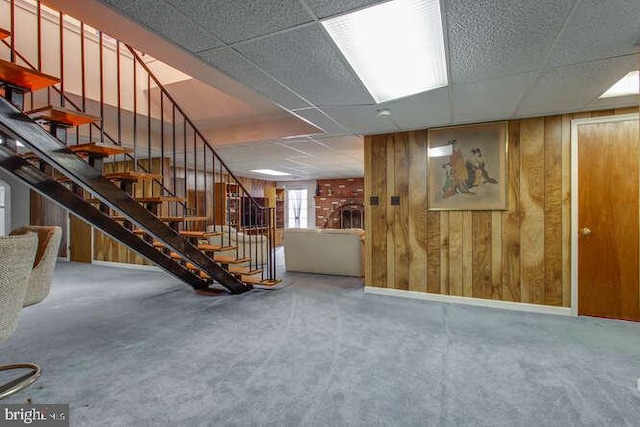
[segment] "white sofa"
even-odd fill
[[[286,270],[290,271],[349,276],[364,277],[364,229],[324,229],[290,228],[284,230],[283,238],[284,242],[285,262]]]
[[[268,251],[268,238],[263,235],[247,235],[241,232],[237,232],[235,228],[225,225],[211,225],[206,227],[206,231],[211,232],[223,232],[222,236],[212,236],[207,238],[208,243],[213,245],[232,246],[237,246],[238,250],[221,251],[216,253],[225,256],[231,256],[241,258],[250,257],[252,261],[243,263],[236,265],[241,266],[261,267],[267,264],[269,256]]]

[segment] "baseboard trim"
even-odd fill
[[[106,261],[94,260],[91,264],[95,265],[120,268],[129,269],[139,270],[154,271],[163,271],[159,267],[151,265],[145,265],[125,263]]]
[[[397,297],[432,301],[446,303],[462,304],[476,306],[527,312],[545,314],[568,316],[572,315],[570,307],[559,307],[543,305],[494,300],[446,295],[403,290],[365,286],[363,292],[371,294]]]

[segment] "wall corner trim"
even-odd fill
[[[571,307],[561,307],[504,301],[465,297],[435,294],[422,292],[365,286],[363,291],[369,294],[407,298],[424,300],[445,303],[463,304],[468,305],[510,310],[535,313],[568,316],[572,316]]]

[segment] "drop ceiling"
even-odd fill
[[[245,127],[279,117],[270,109],[275,105],[294,122],[313,126],[263,138],[256,135],[217,141],[220,153],[234,171],[245,176],[250,169],[262,168],[279,169],[292,173],[292,179],[363,175],[363,135],[384,133],[447,125],[639,105],[637,96],[598,100],[598,96],[629,71],[639,68],[640,2],[636,0],[441,0],[450,86],[377,105],[321,26],[320,20],[376,4],[379,0],[118,0],[87,1],[51,0],[51,4],[153,55],[242,103],[266,99],[272,103],[254,117],[200,118],[212,135],[228,126]],[[390,109],[390,117],[378,118],[379,109]],[[198,105],[198,99],[184,102]]]

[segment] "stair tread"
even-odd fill
[[[189,216],[185,217],[177,216],[159,216],[157,218],[164,222],[177,222],[200,221],[206,221],[208,217],[203,217]],[[123,221],[127,219],[124,216],[118,215],[114,215],[109,217],[116,221]]]
[[[204,252],[217,252],[228,251],[237,249],[237,246],[226,246],[211,244],[200,244],[202,245],[198,245],[198,248]]]
[[[241,279],[242,283],[253,285],[257,285],[266,286],[268,287],[275,286],[280,283],[281,283],[281,279],[272,279],[274,280],[266,279],[261,279],[260,277],[250,276],[246,276]]]
[[[107,179],[118,181],[132,181],[136,182],[140,180],[151,180],[155,179],[160,180],[162,179],[162,175],[145,172],[133,171],[126,171],[122,172],[118,172],[108,173],[104,175]]]
[[[0,29],[0,40],[4,39],[10,36],[11,34],[11,32],[5,29],[1,28]]]
[[[2,81],[29,91],[32,91],[48,87],[56,84],[60,82],[60,79],[13,63],[5,60],[0,60],[0,81]]]
[[[148,197],[134,197],[133,199],[138,202],[143,203],[152,203],[173,202],[182,202],[186,201],[186,198],[177,196],[150,196]]]
[[[251,268],[247,266],[230,266],[228,270],[233,274],[237,275],[246,276],[251,276],[262,273],[264,269],[260,268]]]
[[[91,155],[108,156],[120,154],[125,154],[133,152],[133,148],[119,146],[119,145],[104,143],[94,142],[81,144],[68,146],[67,148],[71,151],[81,156],[84,155]]]
[[[51,105],[44,107],[25,113],[34,120],[44,120],[48,122],[53,122],[62,124],[68,126],[76,126],[100,121],[100,118],[95,116],[57,106]]]
[[[203,238],[215,236],[221,236],[222,234],[221,232],[217,232],[197,231],[180,231],[180,235],[187,237],[192,237]]]
[[[252,259],[248,258],[236,258],[232,256],[228,256],[214,255],[214,261],[225,264],[237,264],[241,263],[248,262]]]

